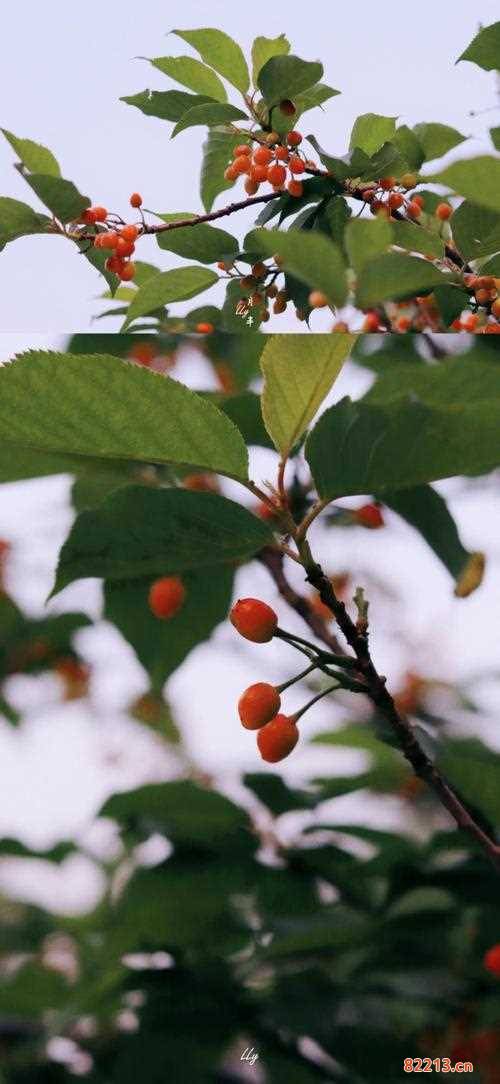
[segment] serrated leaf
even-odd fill
[[[11,132],[6,129],[2,128],[1,131],[18,156],[24,167],[31,172],[47,175],[60,176],[60,168],[58,163],[51,151],[47,148],[29,139],[21,139],[17,137]]]
[[[252,48],[252,77],[254,86],[258,86],[258,76],[263,66],[274,56],[288,54],[290,50],[290,44],[284,33],[273,39],[262,36],[256,38],[253,43]]]
[[[221,81],[213,70],[195,58],[187,56],[172,56],[168,57],[159,57],[150,59],[150,63],[164,74],[172,78],[197,94],[205,95],[217,101],[224,102],[228,99],[226,91]]]
[[[49,218],[36,212],[25,203],[6,197],[0,197],[0,250],[4,248],[6,244],[20,237],[38,233],[46,233],[50,222]]]
[[[241,110],[229,103],[222,103],[215,102],[195,106],[189,109],[185,112],[177,123],[172,133],[172,138],[185,129],[195,126],[205,126],[212,127],[224,124],[228,124],[236,120],[248,119],[247,115]]]
[[[194,30],[173,30],[172,32],[195,48],[205,62],[213,68],[241,92],[245,94],[249,87],[249,75],[247,65],[241,48],[231,37],[221,30],[212,28],[203,28]]]
[[[245,238],[245,247],[250,251],[255,250],[267,258],[277,254],[283,259],[285,268],[312,288],[316,288],[323,292],[335,306],[343,306],[347,297],[347,282],[345,265],[340,248],[324,236],[299,230],[286,233],[276,230],[255,229]]]
[[[297,95],[306,91],[321,80],[323,73],[322,63],[305,61],[294,55],[272,56],[264,65],[260,71],[258,79],[258,86],[269,109],[271,109],[283,100],[289,99],[293,101]]]
[[[420,123],[415,126],[413,131],[421,146],[425,157],[425,161],[436,159],[443,156],[454,147],[465,141],[466,137],[457,130],[452,127],[446,125],[435,123]]]
[[[394,220],[392,223],[393,243],[400,247],[405,248],[411,252],[417,252],[439,258],[442,258],[444,254],[444,243],[437,233],[433,233],[427,228],[419,226],[414,223],[405,221]]]
[[[324,399],[331,389],[356,340],[355,335],[315,335],[314,340],[314,351],[306,351],[303,337],[299,335],[284,334],[271,337],[264,349],[261,360],[261,366],[264,377],[264,387],[262,395],[262,411],[265,425],[278,450],[284,458],[305,432]]]
[[[121,97],[119,100],[127,104],[134,106],[146,115],[153,116],[164,120],[176,122],[181,118],[183,114],[193,107],[210,103],[214,100],[206,95],[198,95],[176,90],[161,92],[146,90],[135,95]]]
[[[453,238],[457,247],[466,261],[472,260],[495,253],[500,250],[500,214],[486,209],[468,200],[464,200],[454,213],[452,220]]]
[[[389,299],[401,299],[418,295],[430,291],[436,286],[446,283],[446,276],[426,260],[404,254],[390,253],[372,260],[363,267],[358,278],[356,290],[356,302],[360,308],[365,309]]]
[[[358,147],[371,157],[377,151],[387,142],[390,141],[396,130],[396,118],[369,113],[358,117],[353,127],[349,144],[351,151]]]
[[[139,317],[153,312],[172,302],[188,299],[208,289],[218,281],[218,277],[212,270],[194,265],[158,273],[150,277],[138,290],[134,299],[130,304],[126,319],[121,330],[125,331],[131,322]]]
[[[373,220],[357,218],[348,222],[345,231],[345,243],[349,261],[355,272],[359,274],[365,264],[387,251],[393,239],[392,223],[383,217]]]
[[[396,146],[408,163],[409,170],[413,170],[418,171],[424,160],[424,153],[419,141],[414,131],[406,125],[400,125],[391,138],[391,142]]]
[[[489,156],[481,156],[473,159],[457,161],[442,171],[426,176],[426,181],[443,185],[479,206],[495,211],[500,211],[500,159]]]
[[[247,452],[240,434],[222,413],[177,381],[107,355],[78,355],[34,352],[19,356],[14,362],[0,368],[0,440],[12,448],[26,448],[95,460],[128,460],[150,463],[177,463],[224,473],[242,479],[247,478]]]
[[[208,131],[207,138],[203,145],[203,159],[200,180],[200,194],[204,208],[207,213],[211,211],[215,199],[221,192],[233,187],[233,182],[225,180],[224,171],[232,158],[233,150],[241,141],[241,136],[213,128]]]
[[[156,574],[177,573],[198,568],[203,554],[207,555],[212,565],[236,562],[250,557],[272,541],[273,535],[268,525],[238,504],[218,494],[193,492],[182,489],[152,489],[131,485],[115,491],[97,507],[81,513],[76,520],[60,553],[53,596],[76,579],[91,577],[121,580]]]
[[[78,219],[91,202],[89,198],[81,194],[72,182],[57,176],[49,176],[34,174],[23,174],[24,178],[39,198],[60,221],[65,223]]]
[[[198,260],[202,263],[209,264],[227,258],[231,259],[237,254],[239,247],[237,239],[227,232],[204,223],[156,234],[157,242],[160,248],[173,252],[185,258]],[[167,223],[185,220],[196,216],[186,213],[174,213],[157,216]]]
[[[476,64],[486,71],[496,71],[500,70],[500,22],[497,22],[481,29],[466,49],[457,60],[457,64],[460,60],[467,60]]]
[[[339,95],[340,91],[320,82],[294,97],[294,102],[297,112],[296,116],[300,116],[311,109],[321,106],[333,97]]]

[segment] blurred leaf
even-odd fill
[[[358,276],[365,264],[387,251],[393,240],[393,224],[386,219],[381,217],[373,220],[354,218],[348,222],[345,231],[345,244],[350,264]]]
[[[457,161],[438,173],[427,175],[426,181],[443,185],[470,200],[475,204],[493,211],[500,212],[500,159],[485,155],[471,159]]]

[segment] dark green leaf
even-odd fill
[[[426,260],[404,254],[390,253],[372,260],[363,267],[357,281],[356,298],[358,306],[364,310],[385,300],[412,297],[431,291],[435,286],[446,283],[446,276]]]
[[[408,221],[394,221],[392,225],[393,239],[393,243],[412,252],[417,252],[439,258],[442,258],[444,254],[444,244],[439,235]]]
[[[193,107],[210,103],[214,100],[206,95],[196,95],[181,91],[175,90],[163,92],[145,90],[133,96],[124,96],[119,100],[137,108],[146,115],[153,116],[164,120],[178,122],[183,114]]]
[[[323,66],[318,62],[307,62],[294,55],[271,56],[259,72],[258,85],[269,108],[276,106],[280,101],[289,99],[293,101],[296,96],[312,87],[321,80],[323,73]]]
[[[4,248],[6,244],[20,237],[37,233],[46,233],[50,223],[50,219],[44,215],[37,213],[30,207],[22,202],[6,197],[0,197],[0,250]]]
[[[500,21],[482,28],[466,49],[458,59],[457,63],[461,60],[468,60],[476,64],[487,71],[500,71]]]
[[[392,224],[386,219],[381,217],[374,220],[359,218],[354,218],[347,224],[345,232],[345,244],[350,264],[358,276],[364,266],[378,256],[387,251],[393,240],[393,231]]]
[[[323,235],[294,231],[286,233],[276,230],[255,229],[245,238],[245,247],[259,252],[266,258],[277,254],[283,259],[285,268],[311,287],[323,291],[333,304],[342,307],[347,297],[347,284],[345,264],[340,249]]]
[[[172,133],[173,138],[182,131],[190,127],[197,126],[203,126],[214,127],[220,125],[247,118],[247,115],[243,111],[228,103],[220,103],[216,102],[199,105],[189,109],[185,112],[177,123]]]
[[[488,256],[500,250],[500,214],[483,208],[468,200],[464,200],[454,213],[452,220],[453,238],[460,252],[466,261],[474,260],[482,256]]]
[[[39,198],[60,221],[64,223],[78,219],[85,208],[90,205],[90,199],[80,194],[72,182],[57,176],[47,176],[40,174],[26,174],[24,178]]]

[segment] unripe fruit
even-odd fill
[[[388,198],[388,205],[391,210],[399,209],[404,203],[404,199],[401,193],[396,192],[392,192]]]
[[[233,158],[235,159],[242,156],[251,155],[251,148],[249,144],[241,144],[236,146],[233,152]]]
[[[280,137],[278,133],[274,131],[272,131],[265,136],[265,141],[268,146],[274,146],[280,142]]]
[[[268,165],[271,161],[273,156],[271,150],[266,146],[259,146],[255,151],[253,155],[253,159],[254,163],[262,165]]]
[[[294,174],[302,174],[305,170],[305,166],[303,161],[300,157],[295,155],[290,157],[289,163],[289,167],[290,171]]]
[[[448,204],[443,202],[439,204],[436,208],[435,214],[438,219],[442,221],[447,221],[451,216],[453,212],[452,207]]]
[[[384,526],[384,518],[378,506],[372,503],[368,503],[355,510],[353,513],[354,517],[358,524],[371,529],[376,529]]]
[[[345,333],[349,332],[349,328],[348,324],[344,321],[337,321],[331,328],[332,333]]]
[[[292,197],[299,198],[303,195],[303,185],[301,181],[293,180],[293,179],[288,183],[287,190]]]
[[[268,181],[274,186],[279,186],[283,184],[286,178],[286,171],[285,167],[277,163],[269,166],[267,176]]]
[[[252,275],[248,275],[243,277],[240,281],[240,287],[245,290],[247,289],[252,290],[256,287],[257,283],[255,279]]]
[[[260,183],[267,180],[268,174],[268,166],[254,161],[251,167],[250,176],[255,182]]]
[[[288,145],[294,147],[298,146],[302,142],[303,136],[297,131],[293,130],[287,134],[286,140]]]
[[[258,729],[265,725],[277,715],[281,704],[281,699],[278,690],[270,684],[261,682],[248,687],[238,701],[238,711],[242,725],[247,729],[252,730]]]
[[[122,237],[117,237],[116,241],[113,245],[116,251],[116,254],[120,257],[127,257],[131,255],[135,250],[135,245],[132,241],[128,241]]]
[[[251,165],[249,156],[243,155],[235,159],[231,167],[234,173],[237,175],[245,173],[250,173]]]
[[[275,300],[273,306],[273,313],[277,315],[281,314],[286,310],[287,304],[287,300],[284,298],[278,295]]]
[[[186,593],[183,583],[179,577],[174,576],[170,577],[163,577],[157,580],[151,585],[148,596],[148,601],[149,607],[155,617],[159,619],[166,620],[173,618],[181,608],[184,602]]]
[[[257,643],[263,643],[271,640],[277,628],[278,620],[276,613],[270,606],[260,600],[252,598],[245,598],[237,601],[233,606],[229,615],[231,623],[244,638]]]
[[[411,200],[406,209],[408,215],[412,218],[419,218],[422,212],[422,208],[420,204],[415,200]]]
[[[500,942],[490,948],[485,954],[483,961],[485,968],[492,974],[500,978]]]
[[[318,290],[313,290],[309,295],[309,303],[310,307],[314,309],[319,308],[325,308],[328,304],[328,299],[326,295],[322,292]]]
[[[108,212],[105,207],[99,206],[93,207],[94,221],[97,222],[105,222],[108,216]]]
[[[119,276],[122,281],[131,281],[134,277],[136,272],[136,268],[135,264],[131,260],[124,265],[119,273]]]
[[[417,174],[408,172],[404,174],[401,178],[401,184],[404,188],[409,189],[414,187],[417,183]]]
[[[259,183],[250,176],[245,179],[244,186],[247,195],[252,196],[256,194],[259,188]]]
[[[137,238],[139,234],[139,230],[138,227],[132,224],[128,224],[121,228],[119,232],[119,236],[127,241],[134,242]]]
[[[286,758],[292,751],[298,742],[299,734],[294,718],[279,714],[258,731],[257,743],[262,759],[270,763],[276,763]]]
[[[273,299],[277,296],[278,292],[278,288],[275,283],[271,283],[266,289],[266,296],[271,299]]]
[[[133,193],[130,198],[130,205],[135,208],[140,208],[143,202],[142,197],[139,193]]]
[[[281,113],[286,116],[293,116],[296,112],[296,107],[293,101],[289,99],[285,99],[280,102],[279,107]]]
[[[289,158],[289,153],[286,147],[278,146],[275,151],[275,158],[280,161],[284,162],[288,162]]]
[[[202,334],[210,334],[214,332],[214,325],[209,322],[201,322],[196,324],[196,328],[195,329],[197,333]]]

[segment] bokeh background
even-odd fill
[[[93,856],[111,853],[114,845],[113,825],[95,818],[105,798],[114,791],[168,778],[180,770],[178,760],[152,730],[133,720],[129,710],[132,701],[148,689],[146,676],[130,648],[112,626],[99,620],[95,627],[78,632],[75,645],[91,669],[90,697],[64,702],[60,680],[52,673],[37,677],[16,675],[8,680],[8,698],[24,718],[18,730],[0,718],[0,837],[17,837],[33,848],[43,849],[62,839],[77,838],[86,854],[69,857],[60,865],[17,858],[0,859],[0,889],[64,912],[84,910],[97,900],[102,886]],[[454,598],[452,579],[417,534],[389,511],[382,530],[313,528],[313,547],[329,573],[349,572],[353,589],[358,582],[365,586],[371,603],[373,655],[392,689],[400,687],[407,671],[461,686],[481,678],[474,690],[483,711],[476,717],[453,707],[456,733],[480,735],[500,751],[498,716],[500,617],[500,512],[497,475],[483,480],[453,480],[437,487],[447,496],[467,548],[486,551],[487,569],[483,586],[467,600]],[[244,687],[258,680],[281,682],[297,671],[297,655],[277,640],[264,647],[241,641],[228,622],[219,627],[209,642],[197,648],[169,681],[168,697],[190,754],[228,795],[239,795],[238,774],[267,768],[258,757],[253,736],[239,726],[235,704]],[[5,586],[16,602],[31,616],[81,609],[98,620],[101,612],[101,586],[95,579],[74,583],[47,605],[59,549],[72,520],[68,475],[0,486],[0,537],[12,545],[5,569]],[[320,702],[305,719],[301,747],[281,766],[285,779],[301,784],[315,776],[356,772],[364,768],[364,753],[308,744],[307,738],[352,718],[352,696],[343,693],[343,699]],[[334,800],[327,821],[404,827],[418,833],[424,825],[413,802],[358,793]],[[239,596],[258,595],[277,609],[282,625],[304,635],[305,627],[280,599],[266,570],[255,561],[237,574],[236,589]],[[186,340],[173,375],[194,388],[214,388],[212,371],[191,340]],[[0,335],[0,361],[26,348],[65,349],[64,335]],[[329,399],[362,394],[372,380],[370,372],[348,362]],[[251,474],[259,484],[275,476],[277,456],[269,450],[251,448]],[[222,480],[222,491],[248,504],[248,494],[237,485]],[[289,690],[285,704],[294,710],[304,702],[304,690]],[[437,691],[433,702],[435,711],[450,709],[446,691]],[[307,590],[291,561],[290,578],[300,590]],[[455,347],[466,347],[468,336],[454,336]],[[294,822],[291,814],[282,829],[293,834]],[[450,826],[446,817],[436,812],[436,825]],[[348,508],[362,503],[358,499],[339,502]]]
[[[119,98],[148,88],[162,90],[174,85],[141,58],[190,52],[189,47],[168,32],[173,28],[219,27],[238,39],[248,56],[254,36],[286,33],[297,55],[324,62],[326,81],[343,93],[304,119],[305,134],[313,129],[322,145],[334,154],[344,154],[354,120],[361,113],[399,114],[401,121],[410,125],[423,121],[441,121],[474,137],[449,155],[477,155],[491,148],[487,134],[499,113],[482,113],[498,104],[494,76],[469,63],[454,64],[479,27],[498,20],[497,0],[478,0],[473,4],[421,0],[408,8],[361,3],[351,7],[323,3],[311,9],[297,0],[274,0],[273,5],[235,4],[225,0],[212,0],[209,5],[192,0],[162,5],[152,0],[121,0],[120,4],[86,0],[84,7],[65,6],[54,0],[38,5],[20,0],[4,15],[0,45],[0,124],[21,137],[30,137],[50,147],[61,163],[62,173],[95,201],[125,213],[131,191],[141,190],[146,205],[160,212],[201,210],[198,187],[203,129],[191,129],[170,142],[171,126],[120,102]],[[102,280],[70,246],[55,238],[28,237],[8,246],[2,254],[2,288],[0,292],[0,329],[4,332],[86,331],[101,305],[94,300],[102,291]],[[13,168],[12,148],[2,139],[0,146],[1,194],[28,200],[28,188]],[[176,261],[150,241],[141,244],[141,256],[165,268]],[[275,318],[267,329],[287,331],[295,324],[292,315]],[[241,216],[234,228],[244,235],[253,218]],[[315,331],[328,325],[327,314],[315,314]],[[118,323],[110,320],[105,329],[118,330]]]

